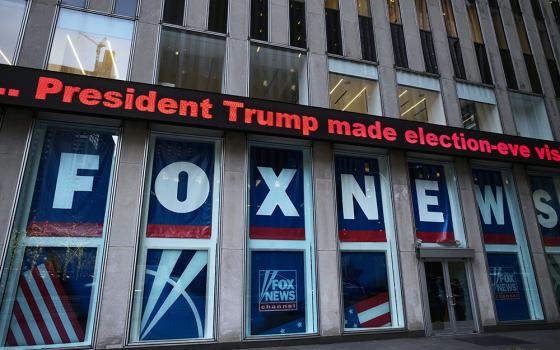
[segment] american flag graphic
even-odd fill
[[[84,340],[84,332],[75,314],[61,282],[58,278],[54,267],[50,262],[46,262],[23,272],[20,278],[13,308],[13,312],[6,339],[6,346],[20,346],[60,344],[80,342]]]
[[[368,328],[390,326],[391,324],[391,317],[389,299],[388,293],[380,293],[373,297],[365,299],[345,309],[345,328]]]

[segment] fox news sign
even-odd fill
[[[259,301],[259,309],[261,312],[274,311],[297,311],[297,270],[259,270],[259,292],[260,296]]]

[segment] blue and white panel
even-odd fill
[[[140,331],[139,337],[141,341],[152,340],[160,340],[194,338],[203,338],[206,318],[208,251],[148,249],[147,253],[142,305]]]
[[[250,335],[280,335],[306,332],[306,316],[304,252],[292,251],[251,251],[250,256],[251,271],[250,310]]]
[[[532,196],[535,208],[537,212],[537,217],[543,239],[544,245],[554,247],[560,247],[560,225],[559,221],[560,209],[560,203],[554,183],[554,178],[545,176],[530,176],[530,180],[532,187]]]
[[[386,237],[381,194],[380,178],[378,161],[374,159],[368,159],[344,156],[335,156],[335,165],[336,186],[338,210],[338,230],[340,242],[386,242]]]
[[[447,186],[444,167],[441,165],[409,163],[409,169],[412,192],[412,198],[416,228],[416,237],[426,243],[441,243],[450,242],[455,240],[454,236],[452,215],[449,192]]]
[[[481,226],[484,238],[484,243],[489,244],[516,244],[516,240],[506,194],[500,171],[493,171],[473,169],[473,176],[475,197],[479,210],[481,221]]]
[[[341,265],[343,284],[344,312],[344,325],[346,329],[373,328],[391,326],[391,310],[389,294],[387,268],[385,252],[343,252],[341,255]]]
[[[525,286],[521,272],[517,253],[487,253],[488,263],[491,285],[494,296],[498,319],[500,321],[511,321],[526,320],[530,319],[530,315]]]
[[[252,147],[250,154],[250,222],[249,235],[251,239],[290,240],[305,240],[303,162],[303,156],[302,151]]]
[[[108,193],[111,176],[112,164],[115,142],[112,134],[108,133],[64,129],[58,128],[48,128],[45,133],[43,147],[41,152],[27,225],[27,236],[62,237],[102,237]]]
[[[160,139],[158,138],[155,143],[147,226],[146,237],[171,238],[210,238],[211,234],[214,160],[214,144]]]

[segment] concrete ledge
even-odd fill
[[[135,349],[192,349],[218,350],[233,349],[242,349],[295,346],[329,344],[353,342],[393,339],[412,338],[425,337],[425,332],[422,330],[418,331],[397,330],[380,333],[347,334],[339,336],[321,336],[313,335],[294,338],[295,337],[288,337],[280,339],[254,340],[247,340],[243,342],[215,343],[200,343],[173,345],[168,344],[156,345],[148,345],[144,346],[140,345],[129,346],[128,348]]]
[[[483,332],[488,333],[502,332],[523,331],[543,330],[560,329],[560,322],[548,323],[544,321],[539,321],[535,322],[528,322],[518,323],[520,322],[512,323],[502,323],[497,325],[487,326],[483,326]]]

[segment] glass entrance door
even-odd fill
[[[427,332],[432,335],[444,334],[471,333],[475,331],[469,283],[464,261],[442,260],[436,261],[425,261],[424,264],[427,296],[429,308],[429,318],[431,321]]]

